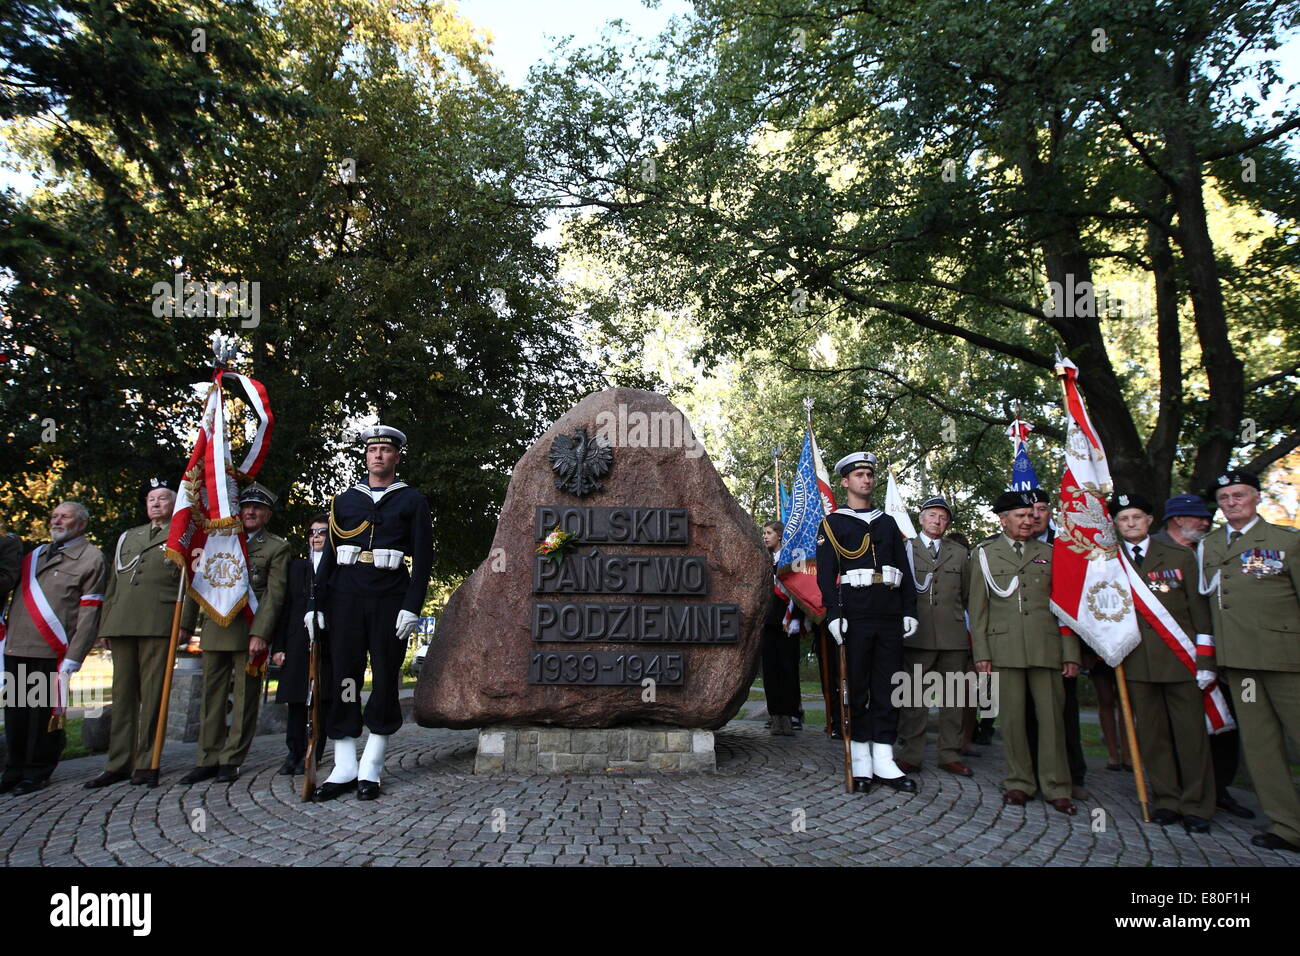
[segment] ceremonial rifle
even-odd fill
[[[313,611],[307,625],[309,643],[307,699],[307,725],[306,730],[307,748],[304,760],[304,778],[302,792],[302,802],[309,802],[315,789],[317,772],[316,749],[319,732],[319,645],[316,635],[316,612]]]

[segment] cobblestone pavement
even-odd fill
[[[1036,801],[1021,809],[1000,805],[1000,753],[995,745],[969,761],[976,776],[962,779],[934,769],[932,746],[914,797],[877,789],[865,797],[842,792],[842,747],[813,728],[793,738],[770,738],[759,721],[734,721],[717,734],[718,773],[701,775],[473,776],[476,733],[405,726],[391,741],[382,799],[367,804],[347,797],[324,805],[299,803],[300,779],[274,775],[284,753],[279,738],[259,737],[236,784],[177,785],[194,755],[193,745],[168,745],[162,787],[152,790],[123,783],[94,792],[80,786],[102,767],[102,756],[61,763],[49,788],[29,796],[0,795],[0,860],[9,865],[265,865],[714,864],[1061,866],[1098,865],[1296,866],[1300,857],[1250,846],[1256,823],[1219,815],[1210,835],[1190,836],[1179,827],[1142,824],[1130,774],[1098,772],[1088,775],[1093,798],[1071,819]],[[1238,790],[1238,797],[1254,807],[1252,795]]]

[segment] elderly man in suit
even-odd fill
[[[1191,668],[1139,613],[1140,644],[1124,659],[1124,670],[1132,703],[1139,743],[1155,804],[1151,822],[1165,826],[1181,821],[1189,833],[1208,832],[1215,805],[1215,791],[1202,692],[1215,681],[1209,604],[1196,586],[1197,576],[1194,553],[1157,540],[1149,535],[1154,518],[1153,504],[1141,494],[1114,495],[1108,505],[1127,556],[1151,591],[1199,651]]]
[[[969,642],[964,613],[970,588],[969,550],[944,537],[953,517],[945,498],[935,497],[923,502],[918,517],[921,530],[916,540],[908,543],[909,563],[917,593],[917,631],[904,641],[903,649],[907,686],[915,690],[937,678],[946,690],[971,686],[966,677]],[[923,763],[928,710],[923,700],[916,700],[900,709],[898,742],[895,749],[896,763],[906,774],[918,771]],[[962,776],[971,776],[973,772],[960,761],[963,708],[969,701],[944,699],[939,705],[937,762],[941,770]]]
[[[2,643],[5,679],[14,682],[14,698],[5,705],[5,731],[8,748],[8,764],[0,780],[0,793],[28,794],[46,786],[66,744],[62,716],[55,708],[66,705],[64,676],[76,672],[96,639],[106,577],[106,564],[102,552],[88,542],[84,535],[90,515],[80,502],[64,501],[51,511],[49,544],[40,545],[24,559]]]
[[[1255,846],[1300,853],[1300,797],[1290,772],[1285,739],[1300,740],[1300,555],[1300,533],[1270,523],[1257,514],[1261,497],[1258,477],[1245,471],[1230,471],[1218,477],[1208,492],[1224,515],[1224,524],[1213,528],[1197,549],[1211,606],[1218,662],[1231,688],[1247,764],[1259,801],[1272,827],[1251,839]]]
[[[1008,491],[993,504],[1004,533],[978,545],[973,552],[969,606],[975,666],[979,673],[995,673],[1007,766],[1003,804],[1021,806],[1038,791],[1060,813],[1075,815],[1065,743],[1063,678],[1078,676],[1079,644],[1076,636],[1060,627],[1050,608],[1052,547],[1033,538],[1034,498],[1031,493]],[[1036,773],[1025,724],[1026,704],[1031,697],[1038,724]]]
[[[328,531],[328,515],[319,514],[311,520],[308,533],[309,557],[293,559],[289,567],[286,606],[280,617],[275,640],[272,645],[272,663],[281,668],[275,702],[287,704],[286,744],[288,753],[278,772],[281,776],[303,773],[308,744],[307,728],[308,718],[310,643],[304,618],[313,596],[314,576],[320,562]],[[318,647],[318,667],[317,694],[331,682],[325,677],[323,642]],[[316,726],[316,760],[324,754],[326,738],[320,727]],[[326,706],[321,706],[320,713],[326,713]]]

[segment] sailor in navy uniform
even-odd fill
[[[847,507],[828,514],[817,531],[817,577],[826,610],[827,630],[846,650],[850,700],[851,761],[856,792],[868,792],[873,780],[901,792],[916,793],[917,785],[895,763],[892,750],[897,737],[898,711],[891,703],[894,675],[903,672],[903,640],[917,631],[915,587],[910,575],[900,570],[908,566],[902,536],[893,518],[870,506],[875,483],[876,458],[868,452],[854,452],[835,464],[847,494]]]
[[[363,430],[358,441],[364,446],[367,480],[334,497],[329,508],[329,538],[316,572],[314,599],[305,619],[309,627],[325,628],[334,687],[324,730],[334,742],[334,766],[327,780],[315,789],[314,800],[325,801],[355,789],[361,801],[380,796],[380,778],[388,737],[400,728],[399,680],[408,640],[416,626],[427,589],[433,556],[431,518],[426,496],[395,478],[407,437],[398,429],[377,425]],[[363,712],[360,700],[368,653],[373,676],[372,690]],[[359,764],[356,751],[363,724],[371,730]]]

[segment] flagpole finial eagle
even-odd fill
[[[613,452],[607,440],[599,435],[589,439],[585,428],[580,428],[571,434],[563,434],[556,437],[552,443],[549,455],[549,463],[557,476],[556,489],[581,497],[594,491],[603,490],[603,484],[598,480],[608,474],[612,466]]]

